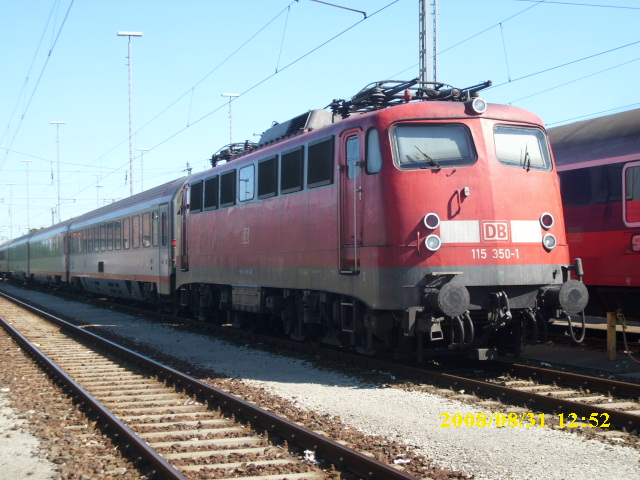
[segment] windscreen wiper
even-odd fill
[[[425,153],[420,150],[415,144],[414,146],[425,158],[431,166],[437,168],[437,170],[441,170],[442,168],[440,164]]]

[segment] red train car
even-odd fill
[[[213,169],[190,176],[179,199],[181,230],[175,281],[179,303],[201,316],[267,326],[280,325],[290,336],[352,346],[369,353],[385,350],[424,350],[435,347],[518,350],[526,333],[544,329],[549,318],[580,312],[588,301],[585,285],[569,278],[571,267],[564,229],[558,181],[543,124],[535,114],[513,107],[486,104],[476,93],[487,84],[461,90],[412,82],[374,83],[349,100],[333,101],[330,111],[315,110],[266,131],[258,146],[230,147],[212,158]]]
[[[549,133],[560,177],[567,232],[571,253],[583,259],[585,272],[584,280],[591,292],[589,310],[596,315],[621,309],[629,317],[640,318],[640,109],[624,112],[553,128]]]

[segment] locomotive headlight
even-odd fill
[[[546,231],[554,225],[554,218],[552,214],[547,212],[546,212],[541,215],[540,220],[540,224]]]
[[[440,248],[442,243],[440,239],[437,235],[430,235],[425,239],[424,243],[427,249],[431,251],[436,251]]]
[[[434,213],[429,213],[424,217],[423,222],[424,224],[428,229],[433,230],[437,228],[440,224],[440,220],[438,215]]]
[[[556,247],[557,243],[555,236],[549,233],[547,233],[543,238],[542,242],[544,246],[544,248],[550,251],[554,248]]]
[[[487,109],[487,103],[484,99],[480,97],[475,97],[471,103],[471,107],[475,113],[480,114],[484,113]]]

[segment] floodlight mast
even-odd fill
[[[132,196],[134,192],[133,189],[133,174],[134,152],[133,131],[132,108],[132,50],[131,37],[142,37],[142,32],[126,31],[118,31],[116,36],[125,36],[129,38],[128,45],[128,65],[129,87],[129,149],[130,171],[130,195]]]

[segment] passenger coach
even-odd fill
[[[591,291],[591,306],[593,313],[602,314],[620,309],[627,315],[640,319],[640,108],[624,112],[565,125],[548,130],[559,171],[567,232],[571,253],[583,259],[585,270],[584,281]]]

